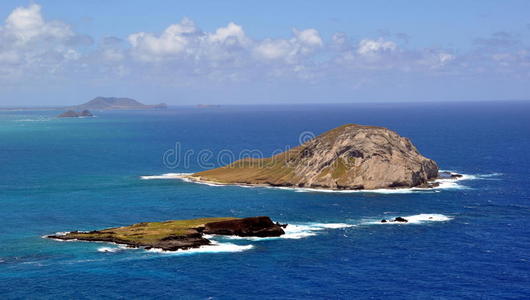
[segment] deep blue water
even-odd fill
[[[218,298],[222,299],[247,298],[529,298],[530,294],[530,102],[490,102],[486,103],[317,105],[307,106],[240,106],[203,109],[186,107],[150,112],[99,112],[93,119],[55,119],[56,112],[0,112],[0,295],[4,298]],[[237,154],[246,149],[257,149],[268,155],[274,150],[297,145],[299,136],[304,131],[319,133],[346,123],[386,126],[410,138],[424,155],[437,161],[441,168],[475,176],[473,180],[459,181],[457,187],[428,192],[392,193],[321,193],[262,188],[218,187],[168,180],[141,180],[139,176],[198,171],[197,155],[203,149],[215,154],[224,149]],[[61,242],[41,238],[44,234],[73,230],[88,230],[148,221],[215,216],[250,216],[267,215],[276,220],[316,228],[316,223],[356,225],[351,227],[313,231],[314,235],[296,239],[276,239],[260,241],[237,240],[219,241],[250,249],[238,252],[167,254],[133,250],[100,253],[101,247],[117,248],[103,243]],[[374,220],[396,216],[411,216],[419,214],[441,214],[451,220],[399,225],[369,224]],[[183,151],[194,151],[188,167],[182,161],[172,170],[163,163],[162,155],[177,143]]]

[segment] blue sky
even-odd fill
[[[458,101],[530,99],[530,1],[209,1],[95,1],[56,0],[52,1],[0,1],[0,106],[72,104],[82,102],[99,95],[133,97],[147,103],[166,102],[170,104],[224,103],[301,103],[423,101]]]

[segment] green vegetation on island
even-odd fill
[[[281,225],[272,222],[269,217],[234,218],[228,217],[221,217],[217,218],[203,218],[187,220],[175,220],[160,222],[144,222],[128,226],[104,229],[85,232],[79,231],[74,231],[63,234],[48,235],[48,238],[63,240],[95,241],[110,242],[127,245],[131,247],[157,248],[172,251],[183,249],[195,248],[200,246],[207,245],[211,243],[208,239],[204,238],[202,234],[210,234],[265,237],[270,236],[278,236],[284,234],[284,232]]]

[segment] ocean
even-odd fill
[[[57,111],[0,111],[0,294],[3,299],[41,298],[128,298],[239,299],[246,298],[283,299],[426,298],[459,299],[530,298],[530,101],[502,101],[474,103],[422,103],[253,106],[176,107],[163,111],[95,111],[96,118],[56,119]],[[316,135],[346,123],[384,126],[410,138],[422,154],[437,161],[441,169],[466,174],[462,180],[444,183],[435,190],[384,190],[373,192],[326,192],[304,189],[255,188],[197,184],[174,179],[171,173],[188,173],[220,165],[244,153],[267,156],[296,145],[307,136]],[[113,244],[80,242],[61,242],[43,238],[47,234],[76,230],[89,230],[128,225],[138,222],[225,216],[242,217],[268,215],[275,221],[289,224],[286,235],[279,238],[215,238],[216,244],[210,247],[172,253],[124,248]],[[412,220],[406,224],[380,224],[379,219],[403,216]]]

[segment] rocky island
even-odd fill
[[[438,178],[438,166],[434,161],[421,155],[409,139],[401,136],[393,131],[382,127],[347,124],[326,132],[294,148],[269,158],[256,159],[252,158],[242,159],[223,167],[181,176],[192,181],[222,184],[279,186],[342,190],[347,189],[357,190],[366,189],[425,187],[432,187],[437,184],[432,182]]]
[[[211,241],[204,237],[205,234],[214,235],[227,235],[242,236],[265,237],[275,237],[283,235],[285,233],[283,229],[286,225],[275,223],[268,217],[264,216],[259,217],[241,218],[205,218],[186,220],[176,220],[161,222],[145,222],[123,227],[112,228],[85,232],[78,231],[74,231],[63,234],[58,234],[46,236],[48,238],[62,240],[74,240],[100,242],[109,242],[126,245],[135,248],[142,247],[146,249],[156,248],[168,251],[184,250],[211,244]]]
[[[80,112],[77,112],[73,110],[69,110],[57,116],[59,118],[71,118],[90,117],[94,117],[94,115],[88,110],[84,110]]]
[[[71,107],[68,109],[77,110],[83,110],[87,109],[94,110],[137,110],[160,109],[167,109],[167,104],[163,103],[155,105],[147,105],[140,102],[134,99],[129,98],[111,97],[96,97],[88,102],[83,104]]]

